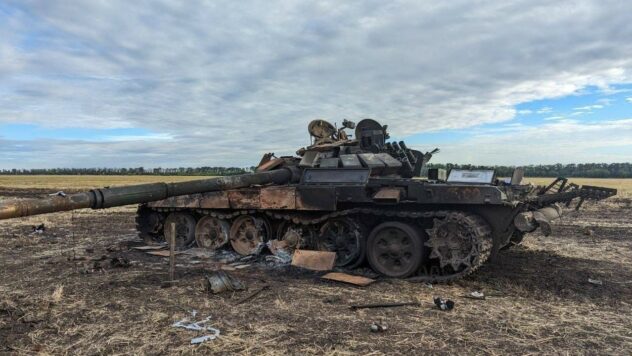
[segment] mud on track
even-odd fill
[[[546,238],[538,234],[528,235],[523,245],[502,252],[496,262],[485,266],[475,274],[451,285],[426,285],[385,279],[363,289],[319,280],[319,275],[286,267],[276,268],[257,266],[229,272],[247,283],[251,290],[268,283],[271,287],[248,303],[236,305],[249,291],[211,295],[201,285],[205,272],[219,266],[207,263],[193,264],[186,258],[178,257],[180,285],[166,289],[159,286],[167,275],[167,260],[128,249],[137,242],[134,230],[134,206],[95,212],[88,210],[0,222],[0,352],[62,354],[199,352],[264,354],[313,353],[347,354],[432,352],[441,353],[629,353],[632,348],[632,208],[630,199],[614,199],[595,205],[587,204],[582,215],[566,217],[554,227],[554,236]],[[171,328],[173,322],[188,316],[191,309],[197,309],[199,317],[211,316],[211,325],[221,330],[221,338],[198,346],[190,346],[190,339],[199,333]],[[87,260],[101,256],[128,258],[133,265],[127,268],[111,268],[86,274]],[[350,303],[420,301],[422,306],[350,311]],[[439,312],[431,305],[433,295],[453,299],[457,305],[452,312]],[[374,321],[386,323],[390,328],[382,334],[369,333],[369,325]],[[4,191],[0,195],[26,197],[43,193],[35,190]],[[462,297],[476,289],[492,296],[482,301]],[[31,226],[44,223],[48,229],[42,234],[31,234]],[[588,278],[601,280],[603,285],[588,284]]]

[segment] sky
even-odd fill
[[[60,1],[0,1],[0,168],[254,166],[265,151],[287,156],[309,143],[307,124],[315,118],[341,124],[343,119],[357,121],[369,117],[388,125],[390,136],[424,152],[439,147],[433,162],[511,165],[632,161],[632,1],[400,1],[111,1],[84,0]]]

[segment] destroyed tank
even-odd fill
[[[311,144],[298,150],[295,156],[276,157],[273,153],[264,154],[254,173],[173,183],[157,183],[98,189],[70,195],[60,194],[44,199],[32,199],[0,202],[0,219],[85,208],[99,209],[139,203],[136,219],[137,232],[146,242],[165,241],[165,227],[175,223],[177,248],[184,249],[195,246],[212,250],[230,248],[243,255],[260,253],[266,246],[274,254],[291,254],[298,249],[336,252],[336,266],[342,269],[353,269],[366,264],[382,276],[430,282],[442,282],[457,279],[473,272],[499,251],[520,242],[526,234],[540,228],[545,235],[551,234],[551,221],[562,216],[562,205],[569,206],[574,200],[578,209],[586,199],[598,200],[616,195],[616,190],[591,186],[578,186],[560,177],[544,188],[522,183],[522,170],[517,168],[511,178],[498,179],[493,170],[457,170],[426,169],[426,164],[438,150],[424,153],[410,148],[403,142],[388,142],[387,126],[366,118],[356,125],[346,119],[339,129],[325,120],[314,120],[308,125]]]

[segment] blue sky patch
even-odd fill
[[[53,128],[43,127],[33,124],[6,124],[0,126],[0,138],[23,141],[41,139],[71,140],[94,141],[117,141],[125,139],[145,139],[168,138],[168,136],[157,134],[142,128],[121,128],[105,129],[83,128]]]

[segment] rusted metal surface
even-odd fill
[[[337,272],[332,272],[326,274],[321,277],[323,279],[347,283],[359,286],[366,286],[376,281],[370,278],[343,273]]]
[[[385,187],[380,189],[373,195],[373,200],[380,203],[398,203],[403,193],[403,189],[399,187]]]
[[[193,194],[189,195],[169,197],[163,200],[152,202],[148,204],[151,207],[174,207],[191,208],[193,209],[202,207],[200,205],[202,194]]]
[[[198,247],[214,250],[226,245],[229,241],[230,233],[230,223],[225,220],[210,216],[203,216],[197,223],[195,230],[195,239]]]
[[[257,253],[262,248],[263,244],[269,237],[271,233],[269,224],[267,222],[263,217],[257,217],[249,215],[244,215],[236,219],[232,224],[230,232],[230,242],[234,250],[241,255],[249,255]]]
[[[262,209],[296,209],[296,187],[285,187],[266,187],[261,189],[260,198],[260,205]]]
[[[180,196],[212,191],[225,190],[265,184],[284,184],[298,178],[291,169],[282,169],[251,174],[207,179],[176,183],[155,183],[111,188],[95,189],[88,192],[62,196],[57,195],[44,199],[29,199],[12,202],[0,202],[0,220],[10,218],[86,208],[98,209],[124,205],[146,203],[161,200],[173,196]],[[189,197],[189,204],[200,205]]]
[[[257,209],[261,208],[260,196],[260,190],[256,188],[250,188],[246,189],[236,190],[227,191],[231,209]]]
[[[226,209],[230,208],[230,203],[228,193],[224,191],[218,192],[202,193],[200,200],[200,208],[209,209]]]
[[[317,271],[325,271],[333,269],[335,262],[336,256],[335,252],[320,251],[304,250],[296,250],[293,255],[291,264],[294,266]]]

